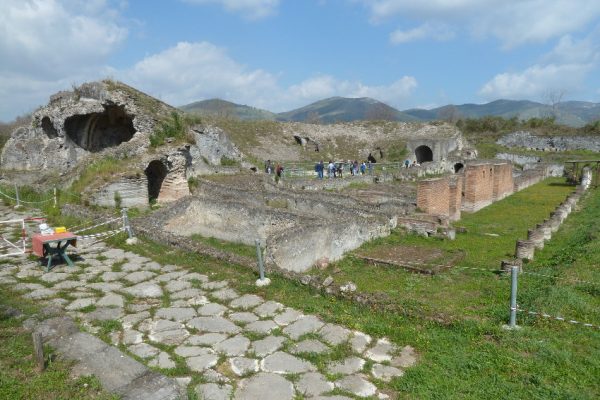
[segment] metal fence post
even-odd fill
[[[20,198],[17,184],[15,182],[14,186],[15,188],[16,206],[14,207],[19,208],[20,206]]]
[[[518,266],[511,266],[511,284],[510,307],[510,316],[509,329],[513,329],[516,328],[517,299],[517,281],[519,269]]]
[[[129,239],[133,239],[134,235],[131,227],[129,221],[126,208],[121,209],[122,214],[123,226],[128,235]]]
[[[262,255],[262,251],[260,245],[260,241],[259,239],[255,239],[256,249],[258,262],[259,272],[259,278],[256,282],[256,286],[262,287],[263,286],[267,286],[271,283],[270,279],[265,277],[264,265]]]
[[[57,190],[55,186],[53,190],[54,202],[54,208],[57,208]]]

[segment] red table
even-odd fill
[[[57,255],[66,261],[66,262],[70,267],[74,266],[72,261],[65,252],[66,248],[70,245],[76,248],[77,236],[69,232],[65,232],[61,233],[57,233],[49,235],[35,234],[32,237],[32,249],[34,254],[42,258],[47,257],[48,261],[46,271],[49,271],[52,264],[53,257]]]

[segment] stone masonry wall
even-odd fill
[[[427,214],[429,214],[449,216],[449,211],[450,207],[449,202],[449,198],[450,192],[448,178],[444,178],[427,179],[418,182],[417,197],[417,207]]]
[[[513,174],[512,169],[512,165],[509,163],[495,163],[493,167],[493,201],[497,201],[502,199],[512,194],[514,190]]]
[[[494,168],[492,164],[488,163],[474,163],[465,166],[464,194],[462,205],[462,211],[474,212],[493,203],[493,176]]]

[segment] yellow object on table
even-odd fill
[[[66,232],[66,227],[57,227],[54,229],[55,233],[62,233]]]

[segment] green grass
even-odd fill
[[[273,282],[268,288],[256,288],[253,284],[257,274],[242,267],[225,263],[200,255],[172,249],[143,239],[138,245],[123,247],[151,257],[159,262],[186,266],[191,270],[208,274],[214,279],[228,279],[231,285],[241,293],[255,293],[303,311],[321,316],[324,320],[360,330],[376,337],[386,336],[399,345],[413,345],[419,354],[419,363],[406,371],[404,377],[395,380],[386,388],[396,390],[403,399],[484,399],[495,398],[544,399],[592,399],[600,397],[600,332],[589,328],[519,315],[520,331],[506,331],[500,327],[508,320],[509,278],[488,272],[458,270],[432,277],[359,265],[355,258],[349,257],[337,264],[343,270],[336,278],[344,277],[355,281],[361,291],[386,291],[406,312],[387,312],[362,306],[319,293],[274,274],[269,275]],[[460,223],[469,231],[452,242],[395,233],[389,238],[370,245],[405,244],[466,250],[466,255],[459,265],[498,270],[500,260],[512,254],[516,238],[525,236],[527,228],[542,220],[572,189],[550,179],[471,215],[465,215]],[[530,271],[600,282],[600,227],[594,222],[600,220],[600,191],[594,191],[584,202],[582,211],[571,215],[557,234],[525,269]],[[580,285],[561,280],[520,275],[519,306],[599,324],[598,285]],[[484,233],[497,233],[498,237],[488,236]]]
[[[70,377],[70,364],[55,359],[48,363],[46,370],[40,374],[36,370],[32,355],[33,351],[31,334],[21,327],[22,318],[8,318],[0,312],[0,399],[21,400],[38,400],[59,399],[82,400],[86,399],[105,400],[117,400],[117,396],[107,394],[103,392],[97,379],[92,377],[74,379]],[[4,287],[0,299],[0,308],[11,307],[21,310],[26,318],[38,312],[37,307],[14,294]],[[53,354],[51,348],[45,347],[45,353],[47,358]]]
[[[256,247],[239,243],[235,243],[222,240],[215,238],[209,237],[205,237],[198,234],[195,234],[190,237],[194,240],[214,248],[228,252],[247,257],[256,257]]]

